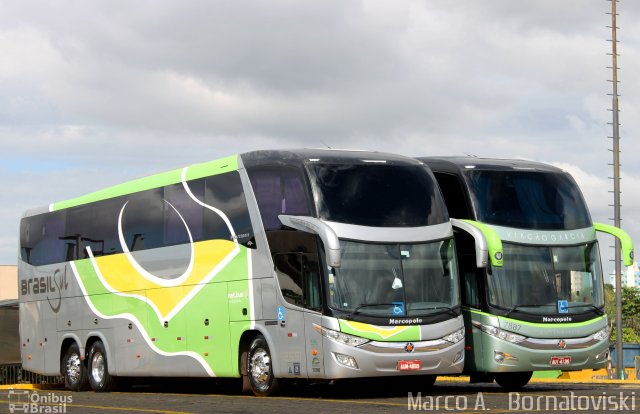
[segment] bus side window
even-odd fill
[[[21,224],[21,255],[23,260],[35,266],[63,262],[67,253],[65,243],[61,238],[64,232],[66,213],[65,211],[56,211],[22,219]]]
[[[279,230],[282,226],[277,215],[283,214],[296,215],[310,215],[310,207],[309,196],[306,192],[306,184],[302,172],[296,169],[277,167],[262,167],[262,168],[250,170],[249,175],[265,230]]]
[[[295,305],[315,310],[320,310],[320,293],[319,288],[320,284],[318,266],[317,260],[313,260],[312,254],[306,253],[281,253],[274,255],[274,260],[276,271],[281,291],[286,301]]]
[[[477,308],[481,308],[478,279],[481,272],[476,266],[475,243],[472,237],[465,232],[456,230],[455,235],[456,248],[458,256],[458,262],[462,278],[461,282],[462,298],[463,305]]]
[[[464,278],[464,296],[463,301],[464,305],[469,306],[475,308],[480,308],[479,292],[478,289],[477,276],[476,272],[472,271],[465,271],[463,276]]]
[[[460,219],[471,219],[464,192],[458,177],[452,174],[438,172],[434,172],[434,176],[435,176],[440,188],[448,210],[450,217]]]

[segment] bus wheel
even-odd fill
[[[503,388],[507,390],[512,391],[518,390],[527,385],[532,376],[533,372],[509,372],[505,373],[495,373],[495,381]]]
[[[74,341],[67,349],[61,361],[61,372],[65,380],[65,387],[70,390],[75,391],[83,391],[89,388],[87,369],[83,361],[82,362],[80,351],[78,345]]]
[[[279,385],[278,381],[273,375],[272,362],[268,345],[264,337],[260,334],[251,343],[247,360],[247,371],[252,392],[257,396],[269,396],[274,394],[277,390]]]
[[[96,341],[91,347],[89,354],[88,367],[88,376],[90,385],[93,390],[97,392],[101,392],[108,391],[114,388],[115,382],[115,378],[109,374],[106,352],[103,343],[100,341]]]

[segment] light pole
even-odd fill
[[[611,41],[612,45],[612,99],[613,154],[614,214],[614,226],[620,228],[620,174],[619,121],[617,63],[617,18],[616,4],[618,0],[610,0],[612,4],[612,12],[611,10],[612,21],[611,27],[612,33],[612,37]],[[615,271],[616,305],[616,375],[618,379],[624,379],[623,353],[622,338],[622,300],[621,295],[622,291],[621,260],[621,247],[619,239],[616,236],[614,245],[615,253]]]

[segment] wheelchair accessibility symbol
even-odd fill
[[[402,302],[392,302],[393,308],[392,313],[393,311],[393,315],[404,315],[404,303]]]
[[[281,306],[277,308],[277,320],[279,321],[283,321],[285,318],[285,310],[284,306]]]

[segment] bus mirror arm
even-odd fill
[[[328,225],[317,218],[304,216],[281,215],[277,216],[283,225],[308,233],[317,234],[323,242],[328,266],[339,268],[341,264],[340,242],[334,230]]]
[[[452,219],[451,220],[452,226],[460,229],[471,235],[475,239],[476,265],[479,268],[486,268],[490,259],[492,267],[501,267],[503,264],[503,254],[502,243],[500,238],[495,231],[488,226],[471,220]]]
[[[633,242],[630,236],[623,230],[617,227],[601,223],[593,223],[594,227],[596,231],[601,232],[607,233],[615,237],[620,240],[622,251],[623,261],[625,266],[629,266],[633,265],[634,255],[634,249]]]

